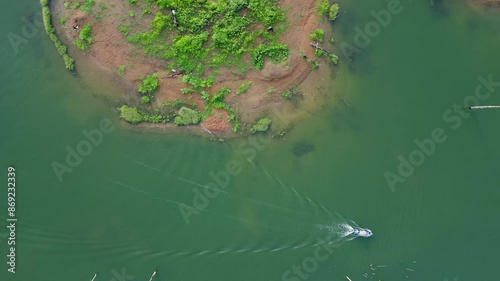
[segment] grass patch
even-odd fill
[[[121,25],[118,27],[120,32],[123,36],[127,36],[130,32],[130,25],[128,24],[126,25]]]
[[[120,117],[126,121],[132,124],[136,124],[145,122],[150,123],[166,123],[170,121],[171,117],[172,116],[158,113],[152,114],[140,111],[135,107],[130,107],[126,105],[121,105],[123,106],[119,109],[120,113]]]
[[[290,100],[298,96],[303,94],[298,90],[297,86],[294,86],[281,93],[282,97],[287,100]]]
[[[158,74],[154,73],[142,78],[142,82],[141,83],[138,87],[138,92],[142,94],[145,94],[152,93],[158,89],[160,85],[159,82]]]
[[[328,12],[329,19],[330,21],[334,21],[337,18],[339,10],[339,5],[336,3],[335,3],[331,5]]]
[[[175,117],[174,122],[177,126],[193,125],[198,124],[201,120],[201,115],[198,111],[186,107],[182,107],[179,111],[177,116]]]
[[[209,89],[213,86],[218,75],[218,69],[222,67],[234,66],[244,74],[250,67],[243,58],[250,56],[253,67],[259,70],[263,69],[267,58],[272,63],[278,64],[287,60],[290,52],[287,45],[279,42],[280,36],[285,32],[288,23],[284,9],[281,9],[277,0],[219,0],[215,1],[197,0],[145,0],[141,2],[137,0],[128,0],[130,5],[138,5],[143,17],[151,19],[147,30],[136,29],[145,21],[135,12],[130,11],[128,16],[133,23],[119,26],[119,30],[128,42],[141,47],[146,55],[156,59],[163,59],[168,68],[184,72],[183,81],[191,86],[181,90],[183,94],[194,93],[200,94],[206,103],[207,115],[215,108],[226,110],[233,125],[233,130],[238,130],[239,122],[233,109],[224,102],[224,95],[232,91],[228,89],[223,89],[217,93],[210,93]],[[237,89],[236,94],[243,94],[251,86],[251,82],[245,82]],[[272,31],[265,30],[272,26]],[[148,88],[141,92],[149,92]]]
[[[128,41],[142,46],[148,55],[167,60],[172,68],[177,69],[201,76],[209,68],[216,69],[223,66],[241,63],[242,56],[246,53],[264,56],[269,55],[275,63],[283,60],[280,55],[288,56],[288,52],[280,44],[280,54],[273,53],[273,49],[286,24],[285,11],[280,8],[277,0],[226,0],[214,1],[192,0],[179,1],[175,0],[147,0],[148,6],[143,8],[143,15],[150,14],[154,11],[159,10],[150,24],[150,29],[146,31],[140,31],[128,37],[128,33],[123,32]],[[273,26],[275,32],[267,32],[262,26],[266,27]],[[257,60],[259,69],[263,68],[263,58]],[[137,1],[129,0],[129,4],[137,4]],[[175,15],[171,14],[172,9],[176,11]],[[263,44],[259,49],[258,42]],[[264,46],[268,47],[268,51]]]
[[[162,104],[162,107],[176,107],[184,105],[191,105],[189,103],[189,102],[179,99],[175,99],[177,100],[172,101]],[[194,103],[190,106],[193,108],[197,107],[197,105],[198,104]]]
[[[240,85],[237,90],[236,95],[239,95],[246,92],[250,87],[253,83],[252,81],[247,81],[249,82],[245,82]]]
[[[272,120],[269,118],[263,118],[259,120],[258,121],[258,122],[251,127],[250,130],[251,133],[262,132],[263,132],[267,131],[272,123]]]
[[[288,58],[289,54],[289,50],[287,45],[282,43],[273,43],[269,45],[260,44],[257,48],[253,50],[252,54],[253,64],[256,69],[260,70],[264,68],[264,60],[267,55],[273,63],[278,63],[282,62]]]
[[[92,32],[92,24],[88,24],[83,27],[81,31],[80,30],[79,38],[75,39],[74,43],[76,47],[84,51],[88,50],[93,41]]]
[[[83,3],[82,7],[81,5],[81,11],[82,11],[88,14],[92,14],[93,12],[93,7],[95,4],[95,0],[86,0]]]
[[[328,14],[329,10],[329,0],[322,0],[319,5],[318,8],[318,10],[321,15],[325,15]]]
[[[339,58],[336,54],[332,54],[331,53],[330,58],[333,64],[337,65],[338,63]]]
[[[119,65],[118,71],[118,75],[122,77],[126,69],[126,66],[125,65],[121,65],[120,67]]]
[[[141,102],[144,104],[149,104],[151,100],[152,99],[148,96],[142,96],[141,98]]]
[[[137,108],[133,107],[130,107],[126,105],[123,105],[120,109],[120,118],[121,118],[130,123],[135,124],[139,123],[144,122],[143,116],[142,115]]]
[[[312,40],[319,42],[323,42],[324,40],[324,31],[321,29],[316,29],[314,32],[309,35],[309,38]]]
[[[59,19],[61,20],[59,20],[62,25],[66,24],[67,20],[69,19],[69,15],[67,15],[61,18]]]

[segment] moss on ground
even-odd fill
[[[250,130],[252,132],[250,133],[263,132],[267,131],[272,123],[272,120],[269,118],[263,118],[259,120],[258,119],[257,123],[252,126]]]

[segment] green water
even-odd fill
[[[500,18],[498,13],[472,11],[464,5],[447,1],[432,8],[427,1],[402,1],[403,10],[349,62],[343,56],[330,85],[321,89],[328,98],[321,110],[295,126],[285,139],[268,142],[267,136],[249,145],[249,138],[220,143],[182,133],[140,133],[116,119],[116,104],[103,97],[101,91],[111,91],[109,85],[91,86],[64,70],[63,62],[42,29],[15,52],[6,36],[11,32],[22,36],[23,17],[39,10],[39,2],[31,1],[5,3],[2,12],[0,89],[0,140],[1,172],[0,231],[0,280],[90,280],[97,271],[97,280],[148,280],[154,270],[158,270],[157,280],[345,280],[346,275],[354,280],[500,280],[500,274],[496,268],[499,226],[500,193],[498,189],[500,162],[498,119],[500,110],[476,111],[455,130],[442,116],[446,111],[473,94],[481,75],[499,81]],[[373,19],[369,11],[385,9],[386,1],[370,2],[340,1],[342,10],[333,35],[340,42],[354,44],[355,27],[362,28]],[[417,147],[413,141],[431,138],[434,128],[441,128],[447,137],[403,183],[399,182],[391,190],[383,174],[387,171],[397,174],[400,155],[407,158]],[[66,147],[76,148],[86,138],[81,131],[99,129],[99,121],[109,118],[114,128],[70,173],[64,173],[60,182],[51,166],[54,161],[65,163]],[[7,168],[15,165],[17,186],[16,273],[7,273],[6,208]],[[198,214],[191,215],[187,225],[179,210],[179,204],[193,205],[194,189],[204,191],[203,186],[214,181],[210,173],[223,174],[229,162],[236,166],[237,173],[229,178],[229,184]],[[336,245],[332,254],[306,275],[282,274],[314,256],[318,238]],[[338,224],[351,220],[373,230],[375,235],[368,239],[341,239],[332,231]],[[483,104],[500,105],[499,86]]]

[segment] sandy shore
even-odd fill
[[[60,37],[70,46],[72,52],[82,52],[74,47],[72,42],[78,37],[79,31],[72,29],[74,25],[82,26],[91,23],[93,27],[94,42],[84,58],[92,61],[97,67],[116,74],[120,66],[127,65],[120,83],[128,85],[132,92],[127,95],[136,95],[139,101],[139,94],[133,91],[140,82],[140,78],[147,74],[155,72],[160,73],[160,87],[155,95],[154,106],[180,99],[198,104],[198,108],[205,108],[204,102],[198,94],[185,95],[181,93],[181,89],[188,87],[186,83],[182,82],[182,75],[170,78],[171,74],[165,67],[165,61],[146,57],[140,49],[125,40],[119,30],[119,26],[131,20],[126,16],[131,8],[127,1],[113,0],[97,0],[95,7],[102,1],[105,5],[114,7],[103,11],[102,17],[98,20],[93,16],[78,10],[64,8],[64,0],[52,0],[51,5],[53,16],[53,21]],[[280,93],[291,87],[298,86],[309,76],[318,75],[318,70],[311,71],[311,64],[299,55],[299,50],[303,50],[308,58],[314,58],[314,50],[310,46],[309,34],[328,22],[326,18],[322,20],[318,12],[318,1],[305,1],[283,0],[279,4],[287,10],[287,15],[289,22],[289,27],[280,40],[288,45],[290,52],[289,60],[279,65],[267,63],[262,71],[249,70],[244,77],[235,70],[228,68],[221,69],[221,73],[211,91],[215,92],[225,86],[233,89],[233,94],[243,81],[253,81],[252,85],[246,93],[241,95],[229,94],[226,98],[226,102],[235,109],[243,123],[251,123],[271,110],[283,110],[290,106],[290,101],[284,99]],[[228,113],[223,110],[217,110],[200,124],[203,131],[226,134],[231,131],[232,126],[228,121]],[[152,15],[144,17],[144,30],[152,19]],[[60,23],[59,19],[64,17],[68,18],[64,25]],[[295,107],[297,117],[301,115],[300,109]],[[162,125],[146,126],[161,129]],[[274,88],[275,92],[269,93],[268,88]],[[329,69],[324,61],[321,67]],[[309,91],[308,96],[314,95],[313,91]]]

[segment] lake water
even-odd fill
[[[238,139],[221,143],[183,133],[141,133],[118,121],[115,105],[101,93],[112,91],[110,85],[92,86],[67,72],[52,43],[41,28],[29,36],[23,35],[24,17],[39,11],[39,1],[30,0],[5,3],[2,12],[0,88],[0,140],[1,172],[0,226],[0,280],[90,280],[96,272],[98,281],[148,280],[154,270],[159,271],[155,280],[346,280],[346,275],[353,280],[500,280],[500,272],[496,269],[500,210],[500,157],[499,110],[463,111],[464,100],[470,105],[482,78],[500,82],[500,17],[493,11],[472,10],[464,4],[445,1],[402,1],[399,13],[348,60],[343,54],[329,85],[321,89],[327,97],[322,109],[296,125],[285,139],[269,141],[268,137]],[[342,9],[333,34],[339,54],[342,43],[356,46],[357,28],[362,30],[375,20],[371,12],[387,9],[386,1],[343,1],[339,2]],[[7,272],[7,168],[10,164],[15,167],[17,185],[16,274]],[[67,147],[89,153],[80,160],[72,158],[74,167],[59,180],[52,167],[54,162],[66,164]],[[373,230],[374,236],[368,239],[341,237],[338,225],[355,223]],[[500,86],[480,88],[481,104],[500,105]],[[96,132],[102,121],[107,131],[91,145],[82,131]],[[7,37],[13,32],[27,40],[15,48]],[[427,143],[423,153],[414,141]],[[398,171],[401,161],[413,161],[416,165],[406,164]],[[193,211],[193,203],[203,210]],[[195,195],[204,192],[211,197]]]

